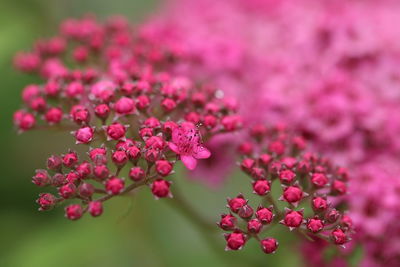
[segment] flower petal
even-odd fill
[[[195,157],[193,158],[200,159],[205,159],[210,157],[211,156],[211,152],[206,148],[202,146],[199,146],[195,152],[193,156]]]
[[[178,146],[173,143],[169,142],[168,145],[171,150],[177,154],[181,153],[180,152]]]
[[[190,170],[194,170],[196,168],[197,162],[197,161],[193,156],[189,155],[181,155],[181,159],[184,165]]]

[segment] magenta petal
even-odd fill
[[[205,159],[210,157],[211,156],[211,152],[206,148],[202,146],[199,146],[197,149],[197,150],[194,155],[194,158],[199,159]]]
[[[178,146],[173,143],[169,142],[168,145],[171,150],[177,154],[179,154],[179,150]]]
[[[184,165],[190,170],[194,170],[196,168],[197,162],[197,161],[193,156],[189,155],[181,155],[181,159]]]

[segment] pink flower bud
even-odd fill
[[[78,158],[76,152],[70,152],[66,154],[63,157],[63,162],[64,166],[69,167],[69,168],[76,164],[78,160]]]
[[[135,104],[133,100],[133,99],[126,97],[121,97],[114,105],[114,109],[118,114],[125,115],[132,114],[135,110]]]
[[[316,233],[320,231],[324,228],[324,224],[323,221],[317,218],[311,218],[313,219],[309,219],[307,223],[307,229],[313,233]]]
[[[57,187],[58,187],[64,184],[66,180],[64,175],[60,173],[56,173],[52,178],[51,181],[51,185]]]
[[[237,213],[240,217],[244,219],[248,219],[248,218],[252,217],[252,216],[254,212],[253,208],[249,205],[246,204],[239,208],[238,212]]]
[[[257,234],[261,231],[262,225],[262,223],[257,219],[254,219],[250,220],[247,224],[247,228],[248,232],[252,233]]]
[[[157,173],[161,175],[162,176],[166,176],[170,174],[172,170],[172,165],[169,161],[165,160],[157,160],[155,164],[156,164],[156,169]]]
[[[75,195],[77,190],[75,185],[73,183],[69,183],[65,185],[64,185],[59,188],[59,192],[60,196],[66,199],[71,198]]]
[[[295,228],[300,226],[302,224],[303,220],[303,212],[300,211],[288,210],[285,215],[282,223],[286,226],[291,228]]]
[[[45,120],[50,124],[55,124],[59,123],[62,119],[63,113],[61,109],[60,108],[52,107],[46,112],[45,116]]]
[[[293,171],[289,170],[282,170],[279,174],[279,178],[282,184],[291,184],[294,180],[296,175]]]
[[[253,144],[249,142],[245,142],[243,143],[239,146],[238,150],[240,154],[249,156],[250,155],[253,153]]]
[[[62,158],[58,157],[60,156],[55,156],[53,155],[47,159],[47,167],[48,169],[58,171],[62,166]]]
[[[325,211],[328,207],[328,205],[327,200],[321,197],[314,197],[312,200],[312,207],[314,211],[318,212]]]
[[[100,216],[103,212],[103,207],[102,202],[98,201],[90,201],[88,205],[88,210],[90,214],[94,217]]]
[[[337,245],[341,245],[345,244],[348,240],[348,239],[345,233],[339,228],[332,231],[331,235],[333,242]]]
[[[121,179],[116,177],[112,177],[106,181],[105,187],[108,194],[116,195],[121,193],[123,191],[124,187],[124,181]]]
[[[94,176],[101,180],[107,179],[110,173],[110,172],[107,166],[105,165],[96,165],[95,167],[94,165],[93,172]]]
[[[137,97],[136,107],[140,110],[144,110],[148,108],[149,107],[151,102],[148,96],[144,95],[141,95]]]
[[[242,170],[248,173],[250,173],[253,168],[255,164],[255,161],[253,159],[247,158],[245,159],[241,162],[241,166],[240,164]]]
[[[73,183],[77,182],[80,178],[79,174],[77,172],[73,171],[72,171],[67,174],[66,173],[65,180],[68,183]]]
[[[77,220],[81,218],[83,214],[83,210],[81,206],[78,204],[74,204],[67,206],[65,209],[65,215],[68,219],[73,220]]]
[[[36,170],[36,174],[32,177],[32,182],[36,185],[42,187],[47,185],[50,184],[51,180],[50,176],[48,175],[47,171],[43,170]]]
[[[325,174],[321,173],[314,173],[313,175],[312,173],[311,181],[315,187],[316,186],[317,188],[321,188],[323,187],[328,183],[328,179]]]
[[[290,186],[286,188],[285,187],[283,194],[283,199],[289,203],[294,204],[294,203],[298,203],[303,197],[303,192],[299,187],[295,186]]]
[[[151,185],[151,190],[154,196],[158,198],[162,198],[166,197],[171,196],[170,187],[170,182],[167,181],[162,179],[156,179]]]
[[[89,123],[90,119],[90,114],[88,110],[88,109],[81,105],[76,105],[71,108],[70,115],[73,121],[78,124],[80,125]]]
[[[47,210],[51,208],[56,204],[56,200],[55,196],[49,193],[43,193],[39,195],[39,197],[36,202],[40,205],[39,211],[40,210]]]
[[[96,116],[101,119],[105,120],[109,115],[110,113],[110,109],[108,105],[106,104],[99,104],[101,105],[97,105],[94,110]]]
[[[93,163],[98,164],[105,164],[107,161],[106,153],[106,149],[102,147],[98,148],[95,148],[90,150],[89,152],[89,156]]]
[[[333,223],[337,221],[340,216],[339,210],[338,212],[336,209],[332,209],[326,213],[325,216],[325,220],[329,223]]]
[[[145,173],[143,169],[139,167],[133,167],[130,169],[129,176],[133,181],[138,181],[142,180],[145,176]]]
[[[82,183],[79,187],[79,195],[86,198],[91,197],[94,193],[95,190],[93,185],[88,183]]]
[[[342,195],[346,194],[347,190],[347,186],[346,185],[343,181],[335,180],[332,185],[332,192],[333,194]]]
[[[123,138],[125,137],[126,129],[123,125],[117,122],[114,123],[110,125],[106,128],[106,132],[108,137],[114,140],[118,140]]]
[[[254,182],[253,183],[253,189],[255,193],[261,196],[265,195],[270,192],[271,188],[269,180],[261,179]]]
[[[89,162],[85,161],[84,161],[76,167],[75,171],[79,174],[80,179],[84,179],[91,174],[92,170],[92,166]]]
[[[161,125],[160,121],[156,118],[155,117],[151,117],[147,119],[146,119],[143,123],[144,126],[150,128],[159,128]]]
[[[232,230],[235,228],[237,221],[236,217],[230,214],[223,214],[222,216],[221,214],[221,219],[219,223],[218,224],[219,227],[224,230]]]
[[[274,216],[272,212],[272,208],[267,208],[260,206],[257,210],[255,214],[257,219],[264,224],[268,224],[271,223]]]
[[[177,105],[175,101],[169,98],[166,98],[161,102],[161,106],[165,112],[171,112],[175,109]]]
[[[242,195],[238,195],[238,196],[232,199],[228,199],[228,205],[232,212],[237,213],[241,207],[243,207],[247,202]]]
[[[125,165],[128,160],[128,156],[126,152],[123,150],[117,150],[119,151],[115,151],[112,155],[112,160],[117,166],[121,166]]]
[[[94,132],[93,128],[87,126],[79,129],[74,134],[77,141],[77,143],[86,144],[87,144],[92,140],[94,136]]]
[[[272,157],[268,154],[261,154],[259,158],[259,160],[260,164],[264,167],[268,167],[268,166],[272,161]]]
[[[277,155],[282,155],[285,151],[285,145],[280,141],[274,141],[269,144],[268,149],[269,152],[274,153]]]
[[[133,146],[129,148],[128,148],[127,152],[128,156],[129,159],[133,161],[135,161],[139,159],[141,155],[141,151],[138,147],[134,146]]]
[[[276,239],[272,238],[267,238],[260,241],[260,242],[262,250],[267,254],[269,254],[273,253],[277,250],[278,246],[278,243]]]
[[[227,243],[226,250],[238,250],[242,248],[245,244],[246,242],[246,238],[244,234],[238,230],[232,233],[224,235]]]

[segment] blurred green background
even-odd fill
[[[12,68],[11,60],[16,51],[28,49],[35,39],[54,34],[60,21],[67,17],[77,17],[89,12],[97,15],[101,18],[114,14],[124,14],[133,21],[140,21],[157,6],[157,0],[130,1],[116,0],[111,1],[101,0],[0,0],[0,126],[1,157],[0,200],[0,266],[33,266],[184,266],[228,266],[223,257],[227,255],[241,266],[301,266],[295,243],[287,238],[294,238],[292,234],[280,239],[281,247],[274,256],[263,255],[256,242],[250,242],[242,252],[224,252],[224,242],[221,232],[216,231],[215,236],[221,242],[216,244],[220,250],[217,254],[207,245],[205,236],[201,233],[184,217],[169,206],[167,200],[155,201],[146,187],[133,197],[116,199],[106,204],[104,216],[94,219],[88,216],[76,222],[67,221],[63,216],[63,209],[59,208],[49,212],[38,213],[35,201],[40,191],[29,181],[36,168],[44,168],[46,159],[51,153],[64,153],[69,148],[67,144],[73,141],[71,136],[57,133],[33,132],[17,135],[12,126],[12,113],[20,107],[20,91],[27,84],[39,81],[35,78],[18,73]],[[181,175],[175,175],[175,184],[180,186],[190,198],[191,203],[211,221],[218,221],[220,213],[225,212],[225,196],[235,196],[240,191],[250,196],[249,186],[243,186],[245,178],[240,176],[232,178],[222,191],[211,191],[200,184],[187,180]],[[244,192],[242,186],[249,190]],[[278,233],[274,237],[282,235]]]

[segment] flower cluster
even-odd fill
[[[116,195],[123,194],[143,185],[149,185],[154,196],[159,198],[171,196],[170,183],[165,178],[173,173],[175,160],[179,158],[188,169],[193,170],[198,160],[210,157],[210,151],[202,145],[202,135],[206,140],[220,133],[236,131],[241,125],[241,119],[236,113],[237,105],[229,99],[224,99],[216,88],[169,72],[171,66],[178,57],[173,51],[161,45],[151,44],[139,35],[135,35],[133,29],[123,18],[115,17],[102,25],[90,16],[79,20],[71,19],[62,23],[59,35],[49,39],[38,41],[31,52],[17,54],[15,64],[20,70],[40,74],[45,83],[28,85],[22,92],[24,108],[15,112],[13,121],[20,132],[35,129],[56,129],[70,132],[76,144],[87,146],[88,159],[71,150],[62,156],[53,155],[48,159],[47,170],[38,170],[33,178],[35,185],[55,187],[58,191],[56,196],[50,193],[41,194],[38,200],[41,210],[47,210],[68,199],[76,199],[82,203],[67,206],[66,215],[70,220],[78,219],[87,211],[94,216],[102,214],[102,202]],[[128,175],[132,182],[125,181],[121,175]]]
[[[302,0],[297,1],[283,0],[226,0],[216,1],[175,0],[158,20],[150,19],[147,31],[169,43],[179,42],[190,60],[178,69],[182,73],[211,79],[224,90],[226,95],[234,95],[243,101],[241,113],[247,121],[285,122],[303,135],[314,149],[331,157],[335,163],[348,167],[352,172],[353,182],[349,184],[350,190],[358,193],[345,196],[350,202],[350,212],[354,214],[356,228],[365,229],[365,222],[372,222],[370,228],[390,230],[390,243],[371,235],[366,230],[357,231],[356,241],[364,246],[367,266],[400,265],[400,258],[395,251],[400,240],[400,234],[392,227],[398,223],[391,203],[400,203],[399,195],[392,192],[398,183],[398,171],[393,171],[399,160],[400,107],[399,80],[400,48],[398,40],[398,31],[392,25],[400,24],[400,3],[394,0],[336,1]],[[381,212],[370,212],[359,207],[371,201],[371,195],[381,195],[372,199],[380,206],[387,206],[390,216],[381,216]],[[219,170],[226,166],[223,159],[196,171]],[[390,168],[382,168],[382,157],[386,161]],[[367,169],[372,172],[366,176]]]
[[[349,242],[353,227],[352,219],[340,210],[346,207],[340,207],[340,198],[347,193],[348,174],[346,169],[334,166],[329,160],[309,152],[304,152],[306,143],[302,137],[292,135],[282,124],[272,128],[268,128],[260,124],[251,128],[249,136],[237,149],[242,158],[240,165],[241,170],[251,178],[252,182],[253,193],[260,197],[260,202],[258,207],[251,206],[242,194],[227,201],[230,214],[223,214],[219,226],[230,233],[226,235],[227,249],[236,250],[242,248],[248,239],[253,238],[259,241],[262,249],[266,253],[273,253],[278,247],[278,241],[271,237],[261,240],[260,236],[273,225],[279,223],[285,226],[291,231],[295,231],[307,236],[323,239],[337,245],[343,245]],[[279,184],[281,189],[274,187],[274,183]],[[280,206],[276,200],[280,201],[285,204]],[[245,223],[238,223],[239,218]]]

